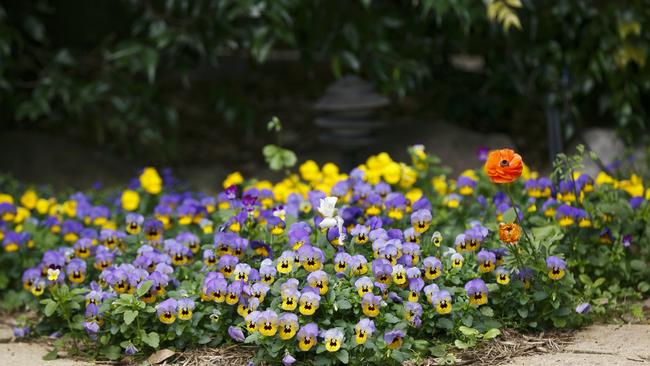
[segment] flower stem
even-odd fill
[[[515,201],[512,196],[511,191],[511,185],[507,185],[506,194],[510,200],[512,204],[513,209],[515,212],[515,219],[516,223],[520,226],[523,232],[530,247],[524,245],[524,248],[529,254],[534,255],[533,248],[533,243],[529,234],[519,216],[520,211],[518,209]]]

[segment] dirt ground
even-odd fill
[[[617,366],[650,364],[650,325],[633,324],[627,325],[593,325],[578,332],[572,343],[560,352],[513,358],[505,365],[512,366],[536,366],[561,365],[584,366],[613,365]],[[1,365],[12,366],[88,366],[93,364],[91,363],[61,359],[51,361],[43,361],[42,357],[48,352],[47,346],[39,343],[26,343],[12,341],[11,329],[3,324],[0,328],[0,352],[2,356]]]
[[[573,342],[561,352],[514,358],[511,362],[506,364],[510,366],[528,366],[569,365],[577,366],[600,365],[631,365],[650,364],[650,325],[633,324],[625,325],[609,325],[594,325],[578,332]]]

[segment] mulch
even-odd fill
[[[541,354],[561,352],[565,348],[572,343],[576,333],[576,330],[555,330],[538,333],[522,333],[515,330],[507,329],[502,329],[500,336],[487,342],[479,343],[477,347],[455,353],[456,360],[455,365],[502,365],[510,362],[513,358]],[[434,358],[429,358],[413,365],[422,366],[428,366],[440,364],[438,360]]]
[[[160,365],[179,366],[212,366],[217,365],[240,366],[246,366],[256,353],[257,348],[253,346],[248,346],[232,345],[230,346],[215,348],[198,348],[179,353],[160,363]]]
[[[516,357],[528,356],[540,354],[561,352],[565,348],[573,341],[576,331],[570,330],[557,331],[557,330],[538,333],[523,333],[513,330],[503,329],[500,336],[492,340],[484,342],[469,350],[453,352],[456,358],[454,365],[504,365]],[[202,366],[215,365],[246,366],[255,354],[256,350],[254,346],[249,347],[236,345],[219,348],[198,348],[175,354],[158,365],[181,366],[197,365]],[[431,366],[440,364],[441,360],[432,357],[422,360],[405,362],[406,366]]]

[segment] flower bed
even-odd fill
[[[401,362],[431,356],[447,359],[453,347],[464,349],[499,335],[501,327],[539,329],[578,326],[588,320],[587,312],[603,313],[616,308],[618,299],[647,294],[649,206],[641,179],[616,180],[603,172],[596,178],[574,172],[575,158],[561,157],[552,177],[540,177],[526,168],[520,156],[507,149],[484,155],[485,167],[463,172],[456,180],[447,179],[437,161],[418,146],[410,148],[411,165],[395,162],[385,153],[370,157],[367,162],[345,175],[333,163],[320,167],[310,160],[279,183],[245,179],[235,172],[223,182],[224,190],[215,197],[187,190],[170,175],[148,167],[124,189],[76,193],[67,197],[35,191],[6,180],[0,200],[1,235],[4,251],[1,257],[5,302],[37,309],[42,318],[31,328],[19,327],[16,334],[61,332],[60,347],[76,341],[76,351],[94,357],[117,359],[126,355],[145,355],[162,347],[182,348],[241,341],[258,346],[256,361],[317,364]],[[24,290],[15,292],[21,275]]]

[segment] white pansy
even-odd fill
[[[337,202],[338,198],[336,197],[327,197],[323,199],[320,199],[320,205],[318,209],[319,213],[324,217],[326,218],[330,218],[334,216],[336,212],[336,210],[335,206]]]
[[[59,276],[61,271],[58,269],[56,269],[48,268],[47,273],[49,282],[50,281],[55,281],[57,280]]]

